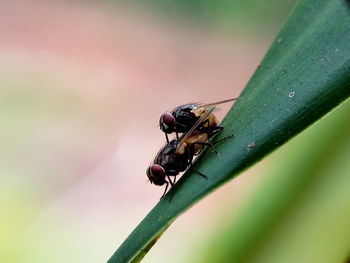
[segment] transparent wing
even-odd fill
[[[232,98],[224,100],[211,103],[205,104],[199,104],[200,107],[209,107],[225,103],[237,100],[238,98],[237,96],[236,98]]]
[[[181,139],[179,143],[179,145],[181,144],[188,139],[199,126],[203,121],[205,121],[208,116],[214,111],[215,107],[216,106],[209,106],[210,108],[205,111],[206,112],[202,114],[191,128]]]

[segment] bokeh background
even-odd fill
[[[105,262],[145,215],[158,201],[164,189],[147,183],[145,170],[165,140],[158,127],[158,120],[161,113],[181,104],[193,101],[210,102],[238,96],[255,70],[293,5],[294,0],[225,0],[211,1],[207,0],[127,1],[14,1],[0,1],[0,262]],[[348,157],[350,153],[349,126],[349,104],[344,106],[243,174],[200,202],[180,217],[168,230],[145,258],[144,262],[248,262],[284,262],[343,262],[350,253],[350,223],[350,186]],[[231,105],[223,105],[218,115],[221,119]],[[234,250],[232,244],[239,244]]]

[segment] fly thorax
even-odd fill
[[[191,113],[192,113],[198,118],[205,112],[205,108],[201,107],[197,107],[199,108],[196,108],[192,110],[191,109]]]
[[[182,144],[181,142],[180,146],[179,144],[176,150],[176,154],[180,154],[180,155],[185,153],[187,145],[184,141]]]

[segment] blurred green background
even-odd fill
[[[219,0],[215,1],[205,0],[164,0],[149,0],[147,1],[134,1],[133,4],[138,3],[152,12],[156,11],[161,16],[177,20],[183,19],[188,23],[192,23],[204,30],[213,29],[221,31],[231,31],[234,29],[242,34],[253,34],[262,37],[266,36],[266,32],[270,33],[280,27],[281,22],[285,20],[286,16],[294,4],[295,0],[250,0],[246,1],[240,0]],[[118,3],[124,3],[129,1],[121,0]],[[111,0],[112,3],[116,1]]]
[[[159,114],[180,104],[192,101],[210,102],[238,95],[259,63],[294,3],[290,0],[250,1],[237,0],[201,1],[77,1],[5,1],[0,4],[0,178],[0,262],[105,262],[121,243],[158,200],[163,190],[147,183],[145,169],[165,140],[157,126]],[[350,253],[350,180],[347,159],[350,153],[349,128],[349,103],[345,103],[305,132],[243,174],[203,200],[178,219],[168,230],[145,258],[144,262],[290,262],[343,262]],[[230,105],[224,105],[217,116],[222,117]]]

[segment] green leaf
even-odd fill
[[[283,258],[283,263],[293,262],[347,262],[343,260],[349,255],[350,241],[350,211],[349,207],[350,199],[350,165],[348,161],[350,154],[350,139],[349,135],[350,127],[349,117],[350,111],[350,103],[346,103],[333,111],[330,118],[326,118],[303,133],[267,158],[268,165],[262,171],[264,180],[243,200],[243,210],[227,211],[215,228],[208,237],[205,246],[200,249],[202,253],[196,253],[197,260],[190,261],[199,263],[220,262],[245,262],[273,263],[280,262]]]
[[[175,186],[149,213],[118,249],[110,259],[109,263],[116,262],[140,261],[166,228],[183,212],[197,201],[234,176],[272,151],[303,130],[347,98],[350,94],[350,6],[346,0],[300,0],[262,62],[237,101],[227,115],[222,123],[225,129],[214,141],[234,133],[236,137],[216,146],[221,155],[216,155],[209,150],[205,151],[198,159],[195,164],[196,169],[208,176],[207,180],[197,174],[192,170],[185,173]]]

